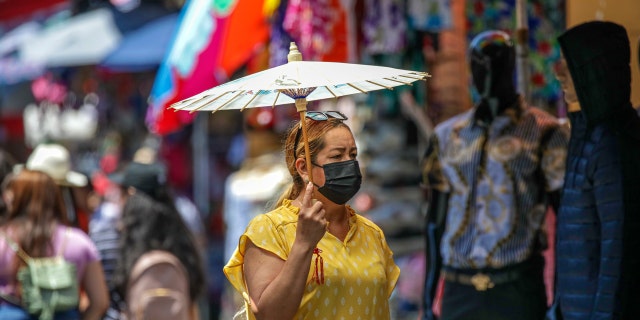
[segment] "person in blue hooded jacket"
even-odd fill
[[[555,301],[548,314],[549,319],[640,319],[640,120],[630,101],[630,45],[625,28],[612,22],[594,21],[578,25],[566,31],[558,38],[564,59],[558,74],[570,110],[571,135],[567,160],[565,180],[557,219],[556,266],[556,286]]]

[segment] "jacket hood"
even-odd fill
[[[605,122],[616,122],[629,113],[627,109],[632,108],[630,100],[631,90],[630,47],[629,40],[625,28],[615,23],[600,21],[592,21],[575,26],[560,35],[558,39],[563,54],[572,77],[579,102],[589,127]]]

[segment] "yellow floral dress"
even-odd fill
[[[314,254],[301,303],[294,319],[338,320],[343,319],[355,320],[390,319],[389,298],[397,282],[400,270],[393,260],[393,254],[387,244],[382,230],[371,221],[357,214],[348,206],[350,214],[349,224],[350,228],[344,242],[329,233],[325,234],[318,244],[320,259]],[[257,216],[249,224],[245,232],[240,238],[239,245],[224,269],[225,274],[236,290],[246,295],[246,290],[242,269],[247,240],[250,239],[256,246],[273,253],[286,261],[295,237],[299,208],[292,205],[290,200],[285,200],[282,206],[268,213]],[[323,274],[324,283],[320,283],[314,276]],[[254,319],[250,313],[249,318]]]

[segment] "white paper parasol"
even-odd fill
[[[288,63],[237,79],[204,91],[196,95],[171,105],[170,108],[192,112],[199,111],[210,111],[215,112],[219,110],[240,109],[281,105],[295,103],[297,110],[300,114],[307,165],[310,167],[310,157],[307,141],[306,127],[304,119],[306,111],[307,102],[390,88],[402,85],[408,85],[418,80],[425,80],[430,77],[427,73],[379,66],[345,63],[302,61],[302,57],[295,43],[291,43]]]

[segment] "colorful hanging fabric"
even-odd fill
[[[560,54],[557,37],[564,28],[565,22],[563,1],[543,0],[530,0],[527,7],[529,34],[529,54],[528,59],[531,65],[530,84],[530,100],[535,105],[542,107],[548,106],[553,107],[561,97],[561,92],[559,84],[555,79],[554,69],[559,60]],[[467,0],[466,14],[468,26],[468,39],[470,40],[480,32],[491,29],[499,29],[507,32],[514,36],[515,24],[515,0]]]
[[[437,32],[451,28],[453,24],[451,14],[451,0],[407,0],[407,15],[409,25],[414,29],[422,31]]]
[[[166,108],[171,104],[206,90],[224,81],[254,54],[257,48],[264,45],[268,37],[269,29],[268,22],[264,15],[264,0],[230,0],[226,1],[204,0],[190,0],[184,6],[179,18],[178,28],[167,55],[159,69],[150,96],[150,106],[147,113],[147,125],[152,132],[163,135],[176,131],[193,120],[194,115],[187,112],[175,112]]]
[[[281,0],[279,6],[273,14],[272,19],[269,49],[270,53],[269,64],[270,67],[275,67],[287,63],[287,57],[289,50],[290,42],[293,40],[283,26],[284,19],[288,5],[289,0]]]
[[[364,15],[362,23],[362,27],[364,46],[364,50],[369,54],[387,54],[398,53],[405,49],[406,36],[405,1],[401,0],[365,0],[364,9]]]
[[[324,61],[347,62],[350,57],[349,47],[354,44],[349,41],[352,30],[348,26],[350,18],[343,3],[347,3],[350,1],[332,0],[289,0],[283,24],[284,30],[288,32],[295,41],[305,60],[314,61]]]

